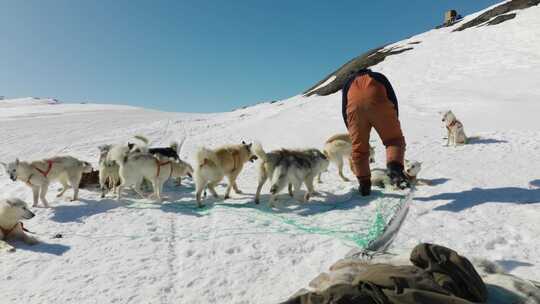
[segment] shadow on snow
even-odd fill
[[[434,210],[458,212],[472,207],[478,205],[486,203],[504,203],[525,204],[540,203],[540,189],[530,189],[514,187],[505,187],[501,188],[473,188],[470,190],[459,192],[444,193],[426,197],[416,197],[415,200],[420,201],[445,200],[451,200],[447,204],[436,207]]]

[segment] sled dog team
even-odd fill
[[[269,205],[273,207],[278,194],[287,187],[290,196],[294,197],[304,183],[307,190],[303,198],[306,202],[315,194],[314,179],[321,183],[321,174],[326,171],[331,162],[337,167],[339,177],[344,181],[350,181],[343,173],[344,159],[348,159],[351,166],[351,139],[347,133],[331,136],[325,143],[323,151],[316,149],[282,149],[266,152],[260,143],[244,143],[224,146],[214,149],[202,148],[196,153],[196,168],[179,158],[178,152],[181,147],[176,142],[167,147],[150,148],[148,139],[142,136],[135,136],[139,144],[130,143],[122,145],[99,145],[99,181],[102,199],[111,189],[120,200],[123,188],[130,187],[139,195],[144,198],[141,188],[143,181],[147,180],[152,184],[153,192],[152,196],[161,201],[163,184],[171,178],[176,179],[178,185],[182,176],[193,177],[196,189],[196,199],[199,207],[203,206],[202,197],[207,188],[214,197],[218,197],[215,187],[227,176],[228,184],[224,197],[229,199],[231,190],[238,194],[242,193],[236,181],[245,164],[259,159],[258,182],[254,203],[259,204],[262,187],[267,181],[271,182]],[[59,181],[62,187],[56,197],[62,196],[70,187],[74,189],[72,200],[78,200],[79,186],[83,173],[90,173],[93,169],[90,163],[68,156],[58,156],[53,158],[28,162],[17,159],[10,163],[0,163],[12,181],[23,181],[33,190],[33,207],[37,207],[39,199],[45,208],[49,206],[46,196],[50,182]],[[38,240],[26,234],[21,220],[35,217],[24,201],[16,198],[0,199],[0,250],[12,251],[16,249],[3,240],[10,239],[19,239],[28,244],[35,244]],[[447,145],[460,145],[468,142],[462,124],[451,111],[443,113],[443,118],[448,134]],[[393,187],[386,171],[382,169],[373,169],[371,173],[371,181],[373,185],[381,187]],[[405,161],[404,174],[412,182],[422,183],[417,178],[422,163],[415,161]],[[374,162],[374,149],[370,146],[370,162]]]
[[[170,147],[148,148],[148,140],[142,136],[135,136],[141,144],[99,145],[99,181],[102,198],[111,190],[120,200],[123,188],[130,187],[139,195],[144,198],[141,188],[144,179],[151,183],[153,190],[152,197],[162,200],[162,189],[165,182],[171,178],[179,180],[184,176],[194,177],[198,205],[202,206],[202,195],[207,188],[214,197],[218,197],[215,187],[227,176],[228,184],[224,197],[229,199],[231,190],[238,194],[242,193],[236,181],[245,164],[260,159],[259,174],[255,202],[259,204],[261,190],[266,182],[270,180],[270,205],[272,206],[280,192],[287,187],[290,195],[294,196],[304,184],[308,188],[303,200],[307,201],[315,193],[314,180],[321,182],[321,174],[327,170],[330,162],[337,166],[339,175],[345,182],[350,180],[343,175],[343,163],[345,158],[349,158],[351,153],[351,141],[348,134],[336,134],[326,141],[323,151],[316,149],[282,149],[266,152],[260,143],[245,143],[221,146],[215,149],[201,148],[196,155],[196,169],[178,157],[178,143],[172,143]],[[73,188],[73,201],[78,199],[79,184],[83,173],[90,173],[93,169],[90,163],[68,156],[60,156],[52,158],[30,162],[16,160],[10,163],[1,163],[11,180],[25,182],[33,191],[33,207],[37,206],[39,200],[45,208],[49,206],[46,196],[50,182],[59,181],[62,187],[56,197],[62,196],[69,188]],[[414,178],[420,169],[420,162],[408,162],[407,170]],[[387,187],[382,174],[374,174],[374,184]],[[374,163],[374,149],[370,149],[370,160]]]

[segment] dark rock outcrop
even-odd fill
[[[402,53],[414,49],[411,47],[407,47],[403,48],[399,47],[395,47],[388,49],[382,47],[367,52],[358,57],[355,58],[345,64],[312,87],[304,92],[305,96],[317,95],[324,96],[332,94],[340,90],[350,75],[361,69],[373,66],[383,61],[386,57]],[[317,89],[316,88],[333,76],[337,77],[332,82],[327,85]],[[419,41],[414,43],[420,43]]]
[[[471,27],[474,27],[489,21],[488,25],[495,25],[514,18],[515,14],[503,15],[512,11],[519,10],[531,7],[540,4],[540,0],[512,0],[496,7],[481,14],[477,17],[472,20],[465,23],[453,31],[462,31]],[[497,22],[494,20],[498,18]]]

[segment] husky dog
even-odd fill
[[[424,181],[417,178],[418,175],[421,170],[422,163],[417,161],[413,161],[405,160],[404,167],[404,174],[408,179],[411,184],[422,185],[422,184],[426,185],[430,184],[426,181]],[[372,169],[371,172],[371,181],[372,185],[383,188],[395,189],[396,187],[392,185],[387,170],[383,169]]]
[[[337,166],[339,175],[343,181],[351,181],[343,175],[343,159],[347,157],[352,172],[352,165],[350,157],[352,150],[352,145],[350,137],[348,133],[342,133],[331,136],[326,142],[323,151],[323,153],[327,156],[329,161]],[[370,146],[370,150],[369,163],[375,163],[374,153],[375,155],[374,148]],[[321,183],[321,174],[318,175],[318,182]]]
[[[0,251],[15,251],[15,248],[6,242],[6,240],[13,240],[18,239],[29,245],[33,245],[38,243],[38,240],[26,234],[23,228],[23,224],[19,221],[23,219],[31,219],[36,215],[29,210],[28,210],[25,202],[17,198],[1,199],[0,202]]]
[[[211,150],[206,148],[202,148],[197,152],[196,159],[196,169],[194,174],[196,187],[196,197],[199,207],[201,207],[201,194],[207,186],[214,197],[218,197],[215,187],[226,175],[229,182],[224,198],[226,199],[230,197],[231,187],[238,194],[242,193],[237,185],[236,180],[246,162],[256,160],[257,158],[252,151],[252,144],[247,144],[243,141],[242,144],[224,146]]]
[[[193,167],[188,163],[182,160],[177,160],[179,161],[171,162],[172,168],[171,177],[174,178],[179,179],[184,176],[187,176],[191,178],[194,172]]]
[[[464,131],[463,125],[455,116],[452,111],[448,111],[443,113],[442,123],[443,121],[447,130],[447,142],[446,146],[453,145],[453,146],[462,145],[467,143],[467,138]]]
[[[108,157],[116,162],[119,166],[119,174],[121,183],[117,190],[117,199],[121,199],[121,195],[123,187],[136,186],[133,188],[141,197],[145,198],[140,188],[144,178],[150,181],[154,190],[154,195],[160,202],[162,199],[161,194],[164,183],[173,175],[173,162],[169,160],[159,158],[147,152],[134,152],[127,146],[113,146],[109,153]]]
[[[159,157],[162,159],[168,158],[179,162],[180,158],[178,154],[178,150],[182,148],[179,146],[178,142],[171,142],[170,147],[158,147],[148,148],[149,140],[145,137],[141,135],[137,135],[133,137],[139,140],[145,145],[141,146],[137,146],[140,148],[144,147],[148,153]],[[129,143],[131,149],[137,145]]]
[[[25,182],[28,186],[32,188],[33,194],[33,208],[38,205],[38,196],[45,207],[50,207],[46,198],[49,184],[53,181],[58,180],[64,188],[58,193],[57,197],[62,196],[70,186],[74,189],[74,193],[72,201],[78,200],[79,185],[83,173],[88,173],[92,172],[92,166],[87,162],[82,161],[70,156],[59,156],[48,159],[38,161],[28,162],[17,160],[8,164],[0,163],[5,169],[8,174],[13,181],[19,180]]]
[[[102,192],[101,198],[104,198],[107,192],[112,189],[113,193],[117,194],[117,187],[120,182],[119,169],[119,165],[113,160],[108,157],[109,153],[113,146],[111,145],[103,145],[98,147],[100,152],[99,163],[99,178],[100,188]]]
[[[167,158],[174,161],[180,162],[181,160],[178,153],[181,150],[183,142],[179,144],[178,142],[174,141],[170,143],[169,147],[159,147],[147,148],[149,141],[146,137],[141,135],[137,135],[133,138],[137,139],[143,143],[143,145],[139,146],[131,143],[127,143],[133,151],[142,151],[140,152],[146,151],[151,154],[162,159]],[[179,186],[181,185],[181,179],[179,176],[176,180],[176,185]]]
[[[311,195],[315,193],[313,182],[316,176],[327,169],[329,164],[328,158],[317,149],[293,150],[282,149],[273,151],[266,153],[263,149],[260,143],[256,143],[253,149],[255,154],[262,160],[259,171],[259,180],[255,200],[256,205],[260,202],[260,192],[266,180],[270,178],[272,185],[270,190],[271,196],[269,204],[272,207],[278,193],[288,185],[289,195],[294,197],[293,188],[296,193],[301,187],[302,183],[306,184],[307,191],[303,200],[308,201]]]

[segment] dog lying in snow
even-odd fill
[[[428,181],[418,179],[417,177],[421,169],[422,163],[417,161],[413,161],[405,160],[404,167],[404,175],[409,179],[410,184],[423,185],[429,185]],[[371,181],[372,185],[383,188],[396,189],[396,186],[392,185],[390,178],[386,169],[371,169]]]
[[[263,186],[267,179],[270,179],[272,184],[270,190],[271,196],[269,204],[272,207],[278,193],[288,185],[289,195],[294,196],[293,188],[296,193],[300,189],[303,182],[306,185],[307,191],[304,197],[304,201],[308,201],[311,195],[315,193],[313,182],[316,176],[327,169],[329,164],[328,158],[321,152],[317,149],[293,150],[282,149],[273,151],[266,153],[263,149],[260,143],[256,143],[253,148],[255,154],[262,160],[259,171],[259,181],[255,199],[255,203],[258,204],[260,199],[260,193]]]
[[[191,175],[193,171],[192,167],[184,161],[173,161],[155,156],[145,151],[141,152],[137,150],[131,150],[128,145],[118,145],[112,147],[107,155],[108,159],[114,161],[118,164],[121,183],[118,187],[117,192],[117,199],[121,199],[122,189],[126,187],[135,186],[133,189],[144,199],[144,196],[141,190],[141,185],[144,179],[150,181],[154,191],[153,195],[160,201],[162,200],[161,194],[164,183],[170,178],[175,177],[175,178],[187,175]]]
[[[467,138],[464,131],[463,125],[455,116],[452,111],[447,111],[443,113],[442,123],[443,121],[447,130],[447,142],[446,146],[452,145],[453,146],[462,145],[467,143]]]
[[[53,181],[59,181],[63,187],[57,197],[62,196],[71,185],[74,192],[72,201],[78,200],[79,185],[83,173],[90,173],[93,167],[87,162],[82,161],[70,156],[59,156],[53,158],[30,162],[21,161],[17,160],[8,164],[1,163],[11,180],[15,181],[17,180],[25,182],[28,186],[32,188],[33,194],[33,208],[38,205],[38,196],[45,207],[50,207],[46,198],[49,184]]]
[[[219,197],[214,187],[227,175],[229,182],[224,198],[227,199],[230,195],[231,187],[238,194],[242,193],[238,187],[236,181],[237,177],[241,172],[245,163],[249,161],[253,161],[257,158],[252,151],[252,144],[242,143],[243,144],[231,145],[226,145],[213,150],[205,148],[199,149],[196,156],[196,167],[194,176],[196,187],[196,197],[199,208],[201,205],[201,195],[207,186],[214,197]]]
[[[11,252],[16,251],[14,247],[6,242],[6,240],[20,240],[29,245],[37,244],[39,241],[33,237],[26,234],[24,230],[21,220],[34,218],[35,214],[28,210],[25,202],[17,198],[1,199],[0,202],[0,251],[7,251]]]
[[[343,133],[331,136],[325,143],[324,147],[323,152],[331,163],[335,164],[338,169],[338,173],[341,179],[346,182],[351,181],[343,175],[343,159],[346,158],[349,160],[349,164],[352,172],[351,155],[352,149],[352,145],[350,137],[348,133]],[[375,163],[374,154],[374,148],[370,146],[370,155],[369,159],[370,163]],[[318,175],[318,182],[321,183],[321,174]]]

